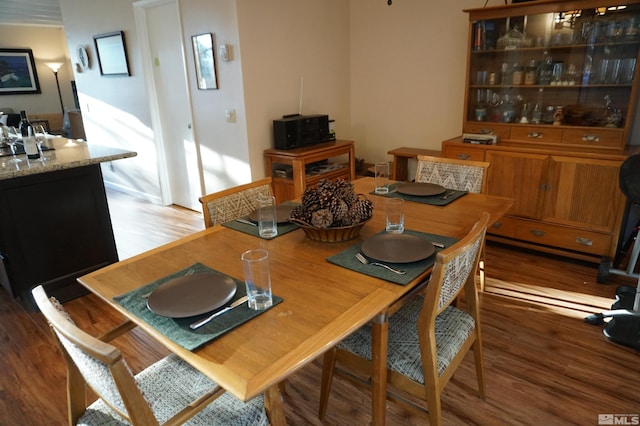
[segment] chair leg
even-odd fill
[[[325,353],[323,361],[323,366],[321,384],[321,389],[319,411],[318,415],[320,420],[324,420],[331,388],[336,358],[336,348],[334,347]]]
[[[430,388],[427,392],[427,404],[430,426],[440,426],[442,422],[441,404],[440,397],[438,390],[438,383],[433,383],[429,385]]]
[[[472,349],[474,354],[474,358],[479,392],[480,396],[484,401],[486,394],[485,395],[486,386],[485,388],[484,368],[483,361],[482,346],[481,342],[479,338],[477,338],[473,345]]]

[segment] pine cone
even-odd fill
[[[358,199],[353,205],[350,211],[350,216],[354,224],[360,223],[367,220],[372,216],[373,212],[373,203],[369,200],[365,198],[361,199]]]
[[[321,209],[316,211],[312,214],[311,221],[312,225],[318,228],[328,228],[332,225],[333,221],[333,216],[329,209]]]
[[[305,190],[302,199],[302,207],[304,211],[308,211],[312,212],[318,210],[320,207],[320,199],[318,191],[314,188],[308,189]]]
[[[333,216],[334,223],[338,223],[340,227],[344,217],[348,215],[349,208],[346,202],[339,198],[334,198],[331,203],[329,208]]]

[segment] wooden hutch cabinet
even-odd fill
[[[621,3],[609,1],[541,1],[468,10],[470,31],[466,93],[463,122],[463,133],[498,135],[498,143],[489,145],[465,143],[474,138],[465,136],[443,142],[443,155],[447,157],[491,162],[487,178],[487,193],[512,198],[516,201],[508,215],[489,230],[489,239],[590,261],[598,261],[615,255],[627,200],[619,189],[618,176],[620,165],[629,155],[640,151],[640,147],[628,145],[637,97],[638,70],[636,65],[640,48],[640,0]]]
[[[272,186],[277,202],[280,203],[301,197],[306,188],[315,186],[321,179],[338,179],[351,180],[355,179],[355,156],[354,141],[338,140],[333,142],[329,142],[311,146],[286,150],[270,149],[265,151],[265,164],[267,176],[272,176]]]

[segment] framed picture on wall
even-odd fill
[[[123,31],[117,31],[115,32],[107,33],[93,36],[100,71],[102,76],[130,76],[130,73],[124,33]]]
[[[211,90],[218,89],[215,62],[213,38],[213,33],[206,33],[192,36],[192,41],[197,82],[198,89],[205,90]]]
[[[10,49],[0,48],[0,95],[29,94],[37,94],[41,92],[36,70],[33,54],[31,49]]]

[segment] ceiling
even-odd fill
[[[63,24],[59,0],[0,0],[0,25],[5,24],[32,25],[57,26],[62,26]]]

